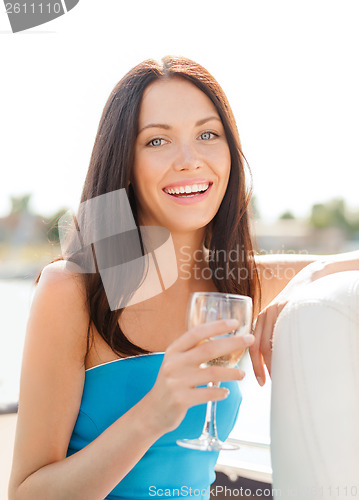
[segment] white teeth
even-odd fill
[[[164,191],[169,194],[181,194],[185,193],[188,194],[201,192],[207,190],[209,186],[209,182],[204,184],[198,184],[188,185],[170,188],[164,188]]]

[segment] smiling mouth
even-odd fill
[[[171,188],[164,188],[163,190],[165,193],[178,198],[188,198],[192,197],[199,196],[205,193],[213,183],[209,182],[210,183],[199,184],[195,184],[191,186],[182,186]]]

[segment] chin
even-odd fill
[[[212,219],[196,220],[191,221],[187,220],[181,220],[180,221],[178,217],[177,220],[167,221],[166,227],[173,233],[186,233],[195,231],[200,230],[206,227],[210,223]]]
[[[177,209],[175,210],[170,210],[166,213],[159,210],[156,213],[151,209],[151,216],[147,211],[147,217],[139,217],[140,225],[155,226],[165,227],[172,233],[180,232],[182,233],[195,231],[204,228],[212,221],[216,214],[215,213],[211,214],[203,210],[203,213],[190,213],[186,210]]]

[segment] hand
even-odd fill
[[[326,266],[327,262],[318,260],[309,264],[298,273],[294,277],[282,291],[259,313],[254,330],[255,342],[249,349],[255,375],[256,375],[259,385],[264,385],[265,381],[265,375],[264,364],[266,364],[269,374],[271,373],[271,363],[273,334],[274,328],[279,315],[288,302],[296,297],[300,292],[303,287],[327,274]]]
[[[215,382],[234,380],[241,380],[245,374],[241,369],[217,366],[199,367],[203,363],[236,350],[244,350],[254,342],[254,336],[250,334],[245,336],[231,336],[204,342],[211,337],[228,333],[239,326],[237,320],[219,320],[213,322],[205,323],[192,328],[172,343],[168,348],[166,352],[155,384],[147,396],[151,399],[151,412],[156,430],[160,429],[163,433],[168,432],[178,427],[190,407],[210,401],[216,401],[224,399],[228,396],[228,390],[223,387],[218,388],[198,387],[197,386]]]

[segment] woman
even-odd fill
[[[188,450],[175,445],[177,438],[198,436],[204,420],[205,402],[219,400],[218,423],[220,438],[225,439],[233,427],[241,399],[237,383],[245,374],[239,369],[214,366],[202,370],[200,363],[233,350],[250,347],[254,368],[261,384],[264,380],[263,357],[270,368],[270,339],[275,317],[290,295],[290,288],[327,271],[325,263],[306,265],[314,259],[285,261],[255,261],[248,225],[249,194],[246,189],[243,156],[233,116],[226,98],[218,84],[204,68],[185,58],[165,57],[162,64],[149,60],[132,69],[113,90],[102,115],[81,199],[82,203],[124,188],[137,227],[162,227],[170,232],[178,275],[173,284],[143,301],[130,301],[147,270],[140,266],[130,290],[122,287],[116,299],[118,307],[111,307],[101,268],[95,246],[85,246],[74,255],[69,244],[64,256],[76,265],[76,272],[63,261],[48,264],[41,273],[31,308],[23,357],[17,430],[9,492],[9,499],[51,498],[58,499],[145,498],[158,495],[189,496],[208,499],[217,453]],[[262,307],[254,336],[234,337],[203,343],[206,338],[232,331],[235,320],[209,323],[186,331],[185,315],[189,294],[195,291],[214,291],[238,293],[253,297],[256,317]],[[129,261],[128,232],[119,245],[104,249],[106,258],[123,251],[121,263]],[[91,234],[91,214],[78,212],[79,227]],[[296,273],[306,266],[291,282],[277,273],[278,263],[286,270],[289,266]],[[210,381],[223,381],[220,388],[199,387]],[[230,251],[240,248],[236,262],[226,258]],[[123,285],[112,276],[112,290]],[[238,270],[245,271],[245,279],[235,279]]]

